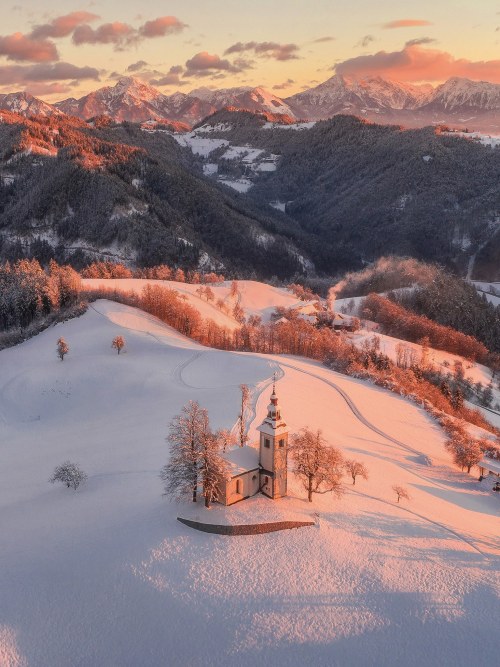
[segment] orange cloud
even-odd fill
[[[465,59],[456,59],[449,53],[435,49],[427,49],[417,44],[408,44],[400,51],[392,52],[380,51],[372,55],[361,56],[350,59],[336,65],[334,70],[339,74],[357,78],[376,75],[402,81],[442,81],[452,77],[461,77],[476,80],[484,80],[500,83],[500,60],[478,61],[472,61]]]
[[[392,29],[414,27],[418,27],[432,25],[432,23],[426,20],[410,19],[401,19],[386,23],[382,27],[385,29]]]
[[[4,36],[0,36],[0,55],[6,56],[8,60],[19,61],[45,62],[58,60],[59,56],[56,47],[54,43],[44,39],[34,39],[27,35],[18,32],[11,35]]]
[[[74,28],[73,35],[73,41],[76,45],[89,44],[114,44],[117,50],[123,50],[126,46],[137,45],[141,40],[165,36],[171,34],[180,32],[188,26],[172,16],[164,16],[146,22],[137,29],[128,24],[117,21],[115,22],[103,24],[94,29],[89,24],[78,25]]]
[[[31,33],[31,38],[40,39],[44,39],[49,37],[56,38],[66,37],[71,34],[78,25],[90,22],[99,18],[97,15],[84,11],[76,11],[66,15],[58,17],[49,23],[36,26]]]
[[[170,34],[181,32],[187,26],[174,16],[166,16],[162,17],[158,17],[157,19],[145,22],[139,29],[140,36],[147,38],[161,37]]]
[[[233,63],[226,59],[221,59],[217,54],[210,54],[205,51],[196,54],[186,62],[186,70],[183,77],[188,77],[192,76],[199,77],[209,76],[215,73],[227,72],[236,73],[240,72],[249,67],[249,64],[245,61],[240,59]]]
[[[135,29],[130,25],[120,22],[115,22],[100,25],[96,30],[87,24],[81,25],[76,28],[73,33],[73,41],[76,45],[87,44],[107,44],[111,43],[116,45],[120,45],[124,43],[136,33]]]

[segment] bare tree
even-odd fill
[[[192,497],[193,503],[197,501],[198,487],[201,483],[202,495],[205,499],[205,506],[210,508],[210,503],[218,498],[220,480],[227,472],[227,466],[219,453],[224,441],[224,431],[219,431],[213,434],[210,428],[208,412],[200,407],[197,402],[190,401],[172,421],[167,439],[170,443],[170,460],[162,469],[160,476],[164,483],[165,494],[174,497],[179,500],[185,497]]]
[[[239,430],[239,435],[240,447],[243,447],[248,438],[245,432],[246,423],[245,418],[245,413],[250,401],[250,391],[249,387],[245,384],[240,384],[241,396],[241,401],[240,412],[238,416]]]
[[[114,338],[112,342],[112,347],[117,350],[117,353],[120,354],[121,350],[124,348],[125,344],[125,338],[120,335]]]
[[[165,494],[174,497],[179,500],[187,496],[191,496],[193,501],[196,502],[199,479],[199,464],[202,445],[202,433],[205,421],[208,417],[206,410],[202,409],[197,402],[191,401],[182,408],[181,414],[174,417],[170,424],[167,440],[170,444],[170,460],[162,469],[160,476],[164,483]]]
[[[219,440],[223,453],[229,448],[237,444],[237,439],[235,435],[231,431],[227,429],[220,429],[215,432],[215,437]]]
[[[68,460],[55,468],[52,476],[49,480],[50,483],[54,483],[58,481],[65,484],[68,488],[72,487],[75,491],[80,484],[84,483],[87,479],[87,475],[77,464],[73,463]]]
[[[368,471],[365,465],[358,461],[351,459],[346,459],[344,465],[344,467],[347,473],[351,475],[353,482],[354,486],[358,475],[366,480],[368,479]]]
[[[64,339],[65,338],[60,337],[57,342],[57,354],[61,361],[63,361],[65,356],[69,351],[69,347]]]
[[[343,460],[340,451],[328,445],[320,430],[315,433],[306,428],[292,438],[291,455],[294,462],[294,472],[301,480],[308,494],[308,501],[312,502],[312,493],[323,493],[332,492],[339,496],[343,493],[341,483]]]
[[[393,485],[392,488],[395,493],[396,493],[397,497],[397,502],[399,503],[401,498],[408,500],[410,500],[410,496],[406,488],[402,486],[398,485]]]
[[[200,474],[202,486],[202,494],[205,499],[205,507],[209,508],[211,503],[217,500],[220,492],[220,482],[228,474],[228,467],[226,463],[219,454],[221,447],[221,440],[213,433],[210,430],[207,413],[207,417],[202,429],[202,446],[200,454]]]

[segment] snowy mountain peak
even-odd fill
[[[41,100],[26,92],[16,92],[7,94],[0,94],[0,109],[4,109],[25,116],[30,116],[34,115],[45,116],[60,115],[61,113],[56,107]]]
[[[458,108],[484,110],[482,111],[500,110],[500,84],[496,84],[483,81],[474,81],[464,78],[454,77],[437,87],[434,95],[430,103],[445,110],[453,110]]]

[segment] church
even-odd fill
[[[257,430],[260,432],[259,449],[248,446],[241,447],[227,452],[222,455],[228,466],[228,474],[225,478],[220,480],[219,491],[219,502],[225,505],[230,505],[255,495],[261,493],[272,499],[277,499],[287,495],[287,470],[288,432],[286,424],[282,418],[274,383],[273,390],[267,410],[267,415]]]

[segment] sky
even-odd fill
[[[435,85],[453,76],[500,83],[500,0],[377,0],[144,0],[57,1],[44,0],[3,0],[0,12],[0,92],[27,91],[49,101],[82,96],[102,86],[113,85],[122,76],[136,76],[169,94],[179,90],[187,92],[202,86],[213,88],[263,85],[282,98],[318,84],[336,73],[357,78],[376,75],[413,84],[428,82]]]

